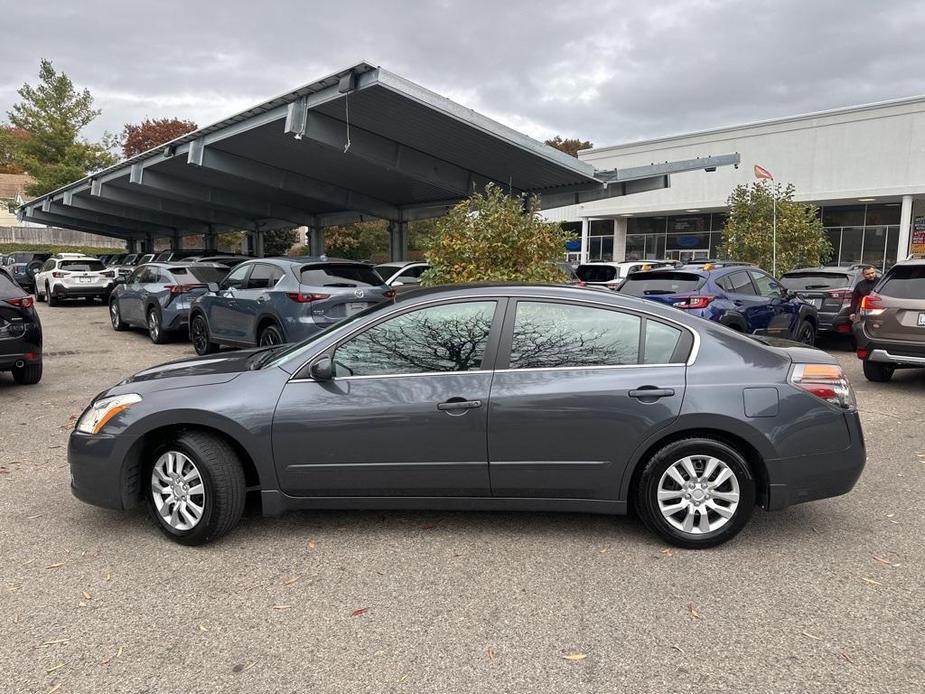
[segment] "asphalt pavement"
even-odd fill
[[[79,303],[53,308],[39,305],[46,336],[45,375],[39,386],[16,387],[8,374],[0,374],[0,686],[3,692],[609,692],[922,692],[925,673],[925,371],[898,372],[890,384],[867,383],[853,354],[836,343],[826,345],[843,363],[857,391],[868,444],[868,465],[856,488],[846,496],[768,513],[758,510],[747,528],[728,545],[704,552],[666,547],[633,517],[530,513],[304,512],[266,520],[251,510],[235,532],[213,545],[191,549],[165,541],[141,512],[116,513],[82,504],[70,495],[65,443],[77,416],[95,394],[141,368],[194,353],[185,341],[155,347],[142,332],[112,332],[104,306]]]

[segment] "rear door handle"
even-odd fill
[[[259,303],[265,303],[269,301],[269,297],[266,294],[259,296],[256,301]]]
[[[656,399],[673,396],[675,393],[674,389],[668,388],[660,388],[649,386],[644,386],[637,389],[631,390],[627,393],[631,397],[636,398],[641,400]]]
[[[473,409],[480,408],[483,403],[479,400],[465,400],[461,398],[451,398],[450,400],[437,404],[437,409],[441,411],[445,411],[450,414],[462,414],[469,410]]]

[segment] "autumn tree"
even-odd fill
[[[555,262],[563,257],[565,241],[570,237],[557,223],[546,222],[539,214],[538,199],[533,196],[510,196],[496,185],[489,185],[484,193],[480,192],[454,206],[448,214],[437,221],[435,234],[427,249],[427,257],[432,266],[422,277],[422,285],[432,285],[490,281],[528,283],[535,282],[561,282],[566,278]]]
[[[139,124],[125,123],[122,135],[121,145],[123,157],[127,159],[141,153],[157,147],[197,129],[196,123],[178,118],[163,118],[153,119],[147,118]]]
[[[776,200],[776,269],[778,276],[798,267],[818,266],[830,258],[833,250],[815,206],[794,201],[795,188],[792,184],[782,185],[760,181],[737,186],[728,198],[729,212],[723,232],[723,240],[718,249],[719,256],[738,261],[750,262],[769,271],[773,269],[774,262],[773,231]]]
[[[28,133],[23,129],[12,126],[4,125],[0,125],[0,173],[15,174],[21,174],[25,172],[18,163],[19,154],[25,141],[28,137]]]
[[[91,172],[115,163],[116,159],[103,144],[92,143],[80,138],[81,131],[99,115],[100,111],[93,108],[93,99],[87,88],[79,92],[68,76],[55,70],[51,61],[42,59],[40,66],[38,85],[25,84],[17,91],[22,100],[13,106],[8,115],[11,124],[27,133],[18,147],[17,164],[34,178],[34,182],[25,188],[28,195],[40,195],[62,186]]]
[[[363,260],[380,259],[388,256],[388,223],[384,220],[371,220],[351,224],[332,226],[325,229],[324,234],[325,255],[333,257],[338,257],[356,260]],[[314,249],[313,254],[317,255]]]
[[[574,138],[563,139],[561,136],[557,135],[555,137],[546,140],[545,144],[577,158],[579,150],[589,149],[593,147],[593,143],[589,141],[584,141]]]

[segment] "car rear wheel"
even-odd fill
[[[14,367],[12,371],[12,375],[16,383],[20,385],[30,385],[37,384],[41,379],[43,371],[42,363],[25,365],[18,368]]]
[[[41,292],[38,285],[36,285],[34,290],[36,301],[41,302],[45,301],[45,294]]]
[[[148,310],[146,322],[149,336],[152,342],[156,344],[163,344],[167,341],[167,337],[162,325],[162,320],[160,312],[155,306]]]
[[[49,306],[54,307],[60,305],[60,300],[53,295],[48,284],[46,282],[45,289],[45,293],[47,297],[47,301]]]
[[[259,334],[258,343],[259,346],[272,346],[282,344],[284,340],[280,329],[275,325],[271,324],[264,327]]]
[[[216,343],[210,341],[209,329],[206,320],[202,315],[197,313],[193,318],[190,324],[190,338],[193,344],[194,349],[199,356],[206,355],[217,352],[220,346]]]
[[[815,330],[812,324],[808,321],[802,321],[799,326],[796,339],[800,343],[812,346],[815,341]]]
[[[755,483],[748,464],[741,454],[723,442],[707,438],[690,438],[674,442],[661,449],[647,462],[636,487],[636,508],[647,526],[667,541],[677,546],[692,549],[713,547],[731,539],[744,527],[753,512],[755,500]]]
[[[117,301],[112,301],[109,306],[110,317],[112,326],[115,331],[123,331],[127,329],[127,325],[122,321],[119,306]]]
[[[173,541],[186,545],[202,545],[228,533],[239,521],[244,509],[246,489],[245,478],[240,459],[234,449],[222,439],[207,432],[181,432],[155,449],[147,473],[147,506],[149,514],[162,532]]]
[[[875,382],[888,382],[892,378],[895,368],[891,365],[864,360],[862,364],[865,377],[870,381]]]

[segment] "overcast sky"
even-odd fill
[[[253,104],[366,59],[537,138],[558,134],[590,139],[598,146],[872,101],[925,94],[925,3],[920,0],[708,0],[508,2],[445,0],[438,2],[343,0],[337,3],[288,0],[161,0],[143,3],[97,0],[64,3],[41,0],[0,0],[5,29],[0,46],[0,111],[4,118],[23,82],[35,82],[41,57],[49,58],[79,86],[89,88],[103,114],[85,133],[91,139],[147,117],[178,116],[206,125]]]

